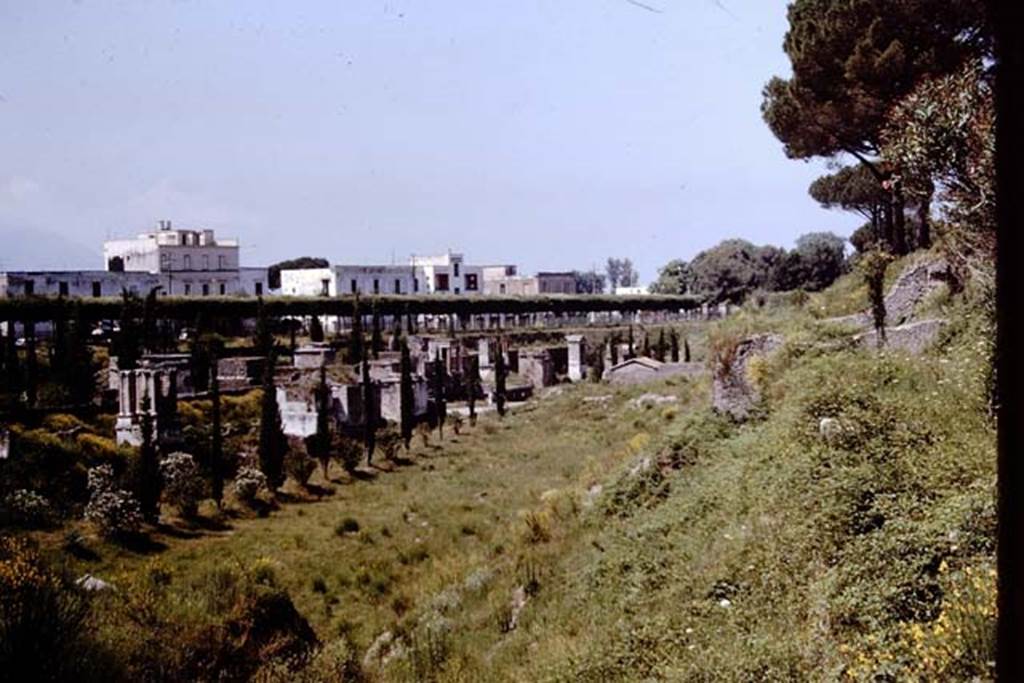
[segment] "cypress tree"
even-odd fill
[[[209,382],[211,401],[211,437],[209,471],[210,471],[212,495],[218,506],[222,504],[224,486],[223,439],[221,428],[221,401],[219,379],[219,354],[215,345],[210,356],[210,371]]]
[[[650,344],[650,337],[648,332],[644,330],[642,347],[641,348],[641,355],[648,358],[652,356]]]
[[[470,360],[470,366],[465,378],[465,387],[469,416],[469,421],[471,426],[475,426],[477,417],[475,408],[476,398],[480,388],[479,361],[479,356],[472,356]]]
[[[400,316],[396,315],[392,317],[392,326],[391,335],[389,343],[389,350],[392,352],[399,352],[401,348],[402,326]]]
[[[446,405],[446,396],[447,374],[445,363],[439,353],[434,361],[433,384],[433,396],[434,400],[439,433],[439,439],[443,439],[443,428],[446,417],[447,408]]]
[[[26,342],[25,383],[25,389],[27,400],[28,407],[35,407],[37,399],[38,377],[38,362],[36,346],[35,325],[33,321],[23,323]]]
[[[372,305],[372,319],[371,342],[373,356],[374,360],[379,359],[379,355],[384,347],[382,335],[380,314],[377,309],[376,300]]]
[[[362,363],[362,387],[364,430],[364,445],[366,452],[367,466],[371,466],[373,453],[375,448],[376,428],[376,415],[373,386],[370,375],[369,360],[366,349],[364,347]]]
[[[680,356],[679,339],[678,334],[675,328],[671,328],[669,336],[670,350],[670,358],[673,363],[679,362]]]
[[[613,366],[618,364],[619,360],[619,355],[620,337],[618,331],[612,335],[610,343],[610,352],[611,362]]]
[[[159,506],[162,484],[160,471],[158,450],[155,439],[153,419],[150,414],[152,399],[147,393],[142,397],[141,434],[142,442],[140,446],[137,479],[137,493],[142,513],[146,521],[156,525],[159,519]]]
[[[684,361],[688,363],[691,362],[691,351],[690,346],[688,341],[688,337],[684,339]]]
[[[138,316],[139,301],[138,296],[123,289],[119,326],[119,331],[115,339],[114,346],[118,360],[118,369],[123,370],[135,369],[142,355],[142,350],[141,346],[142,338],[137,320]]]
[[[89,343],[90,328],[83,318],[81,304],[76,301],[72,307],[71,322],[67,339],[67,357],[66,370],[69,395],[72,402],[79,405],[91,402],[96,391],[96,366]]]
[[[18,403],[23,389],[22,382],[22,370],[17,348],[15,326],[14,322],[8,322],[7,334],[4,341],[4,388],[8,394],[9,401],[12,406]]]
[[[194,326],[194,334],[189,341],[189,363],[193,386],[195,391],[200,392],[206,391],[209,387],[211,357],[210,356],[210,337],[206,331],[206,320],[202,312],[196,315]]]
[[[663,328],[659,330],[659,336],[655,351],[656,359],[661,362],[665,362],[667,348],[664,330]]]
[[[325,337],[324,329],[322,324],[318,315],[314,315],[311,319],[309,327],[310,340],[313,342],[323,342]]]
[[[284,483],[283,459],[287,445],[282,429],[280,413],[277,401],[274,371],[276,364],[277,355],[270,332],[269,322],[261,299],[259,303],[257,329],[258,343],[265,359],[262,388],[260,433],[258,449],[260,467],[273,491]]]
[[[329,416],[330,404],[330,390],[326,380],[326,368],[321,366],[318,386],[315,391],[315,399],[317,415],[316,431],[309,443],[312,447],[310,454],[320,462],[325,482],[328,477],[328,469],[330,458],[331,437]]]
[[[406,450],[409,450],[413,433],[414,413],[414,403],[415,399],[412,380],[412,364],[407,339],[403,337],[401,341],[400,385],[401,419],[400,426],[401,434]]]
[[[66,390],[70,390],[70,380],[69,373],[71,366],[68,356],[68,346],[67,342],[68,332],[67,315],[64,298],[59,297],[52,322],[52,328],[53,332],[49,347],[50,378]]]
[[[362,319],[360,308],[359,296],[357,291],[353,305],[352,322],[349,340],[348,357],[348,362],[352,364],[360,363],[363,358],[363,332]]]
[[[494,399],[498,414],[501,418],[505,415],[506,387],[506,369],[503,351],[503,340],[499,338],[497,346],[497,351],[495,361],[495,390]]]
[[[156,306],[157,302],[157,288],[152,288],[147,295],[144,301],[142,319],[142,343],[144,348],[150,351],[156,351],[159,341],[159,337],[157,327]]]
[[[635,358],[635,346],[633,326],[631,324],[628,329],[628,352],[627,359]]]

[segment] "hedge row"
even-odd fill
[[[550,313],[580,313],[610,311],[678,311],[699,308],[704,300],[693,296],[661,295],[625,296],[597,295],[483,296],[474,297],[433,295],[427,296],[379,295],[359,297],[360,311],[368,315],[374,307],[382,315],[406,314],[459,315]],[[119,317],[123,301],[116,297],[80,299],[66,299],[36,296],[0,300],[0,321],[43,321],[55,319],[61,306],[79,305],[82,317],[88,320],[113,320]],[[255,318],[259,299],[251,297],[161,297],[157,301],[154,313],[158,318],[191,321],[201,312],[210,319],[223,318]],[[356,298],[351,296],[335,297],[268,297],[263,299],[267,314],[272,317],[321,315],[332,316],[351,316]]]

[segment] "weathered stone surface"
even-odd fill
[[[899,326],[910,320],[917,306],[927,297],[949,280],[949,265],[944,259],[931,259],[912,264],[902,271],[885,298],[887,325]],[[828,322],[866,327],[872,325],[872,318],[869,311],[862,311],[851,315],[828,319]]]
[[[920,354],[935,342],[943,328],[948,325],[948,321],[944,319],[928,319],[885,329],[885,348],[902,350],[914,354]],[[878,337],[876,331],[872,330],[855,336],[856,341],[869,348],[878,348]]]
[[[757,389],[749,380],[747,374],[747,367],[752,358],[769,354],[782,344],[782,337],[774,334],[760,334],[740,341],[730,361],[726,363],[720,358],[715,361],[712,391],[712,401],[714,410],[728,415],[737,420],[745,420],[761,398]]]

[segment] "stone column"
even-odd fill
[[[583,335],[578,334],[566,335],[566,340],[568,344],[568,374],[570,381],[576,382],[581,381],[584,377],[585,370],[584,359],[584,339]]]

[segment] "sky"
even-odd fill
[[[515,263],[524,271],[602,268],[608,256],[632,258],[646,284],[670,258],[686,259],[728,237],[792,247],[799,234],[825,230],[846,236],[860,224],[856,217],[820,208],[806,193],[810,181],[828,170],[824,161],[790,161],[760,117],[761,91],[768,78],[790,71],[781,44],[787,27],[783,0],[360,0],[296,2],[0,0],[0,269],[101,268],[102,240],[130,236],[170,219],[177,228],[210,228],[241,241],[244,265],[263,265],[298,256],[322,256],[334,263],[403,263],[413,253],[463,252],[468,263]]]

